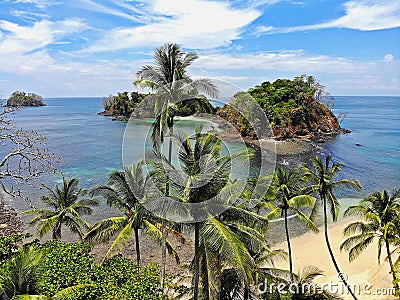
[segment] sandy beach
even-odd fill
[[[382,252],[381,261],[378,265],[377,252],[377,244],[373,243],[355,260],[351,264],[348,260],[348,253],[340,250],[340,245],[344,239],[342,232],[346,225],[354,221],[354,220],[347,218],[337,223],[329,226],[330,241],[338,263],[342,271],[347,275],[349,284],[356,287],[356,293],[359,299],[397,299],[396,297],[388,295],[392,286],[388,263],[385,260],[386,254]],[[348,294],[343,284],[339,281],[328,251],[325,243],[323,227],[318,234],[310,233],[294,238],[291,241],[293,256],[293,267],[296,272],[301,271],[305,266],[313,265],[324,271],[325,276],[321,276],[314,281],[320,285],[331,286],[333,291],[337,291],[344,299],[352,299]],[[284,261],[280,261],[276,263],[277,267],[288,268],[288,263]],[[277,248],[287,250],[287,245],[285,241],[275,246]]]

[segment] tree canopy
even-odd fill
[[[28,93],[21,91],[15,91],[9,98],[6,105],[9,106],[13,107],[28,106],[43,106],[47,105],[43,102],[43,97],[34,93]]]

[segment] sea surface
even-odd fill
[[[14,113],[14,122],[25,129],[37,131],[48,139],[47,145],[50,150],[61,157],[62,161],[59,170],[69,177],[79,177],[82,187],[89,187],[105,182],[110,171],[122,168],[122,146],[126,123],[114,121],[109,117],[97,115],[102,109],[102,98],[50,98],[45,100],[48,106],[22,108]],[[346,114],[341,124],[344,128],[351,129],[351,133],[341,135],[319,146],[318,152],[322,155],[332,154],[335,161],[344,163],[340,177],[358,180],[364,187],[362,191],[353,191],[342,189],[338,191],[338,196],[347,200],[345,206],[356,203],[357,199],[363,197],[376,190],[400,188],[400,97],[360,96],[337,96],[334,101],[335,105],[334,112],[338,114]],[[143,154],[143,142],[138,140],[137,144],[131,142],[129,158],[139,160]],[[92,222],[115,214],[114,210],[102,205],[89,220]],[[43,190],[22,187],[31,197],[34,204],[39,204],[38,199]],[[43,176],[43,183],[51,187],[60,182],[60,176]],[[25,202],[20,200],[14,200],[10,203],[18,212],[29,208]],[[195,121],[186,121],[182,126],[183,131],[199,124]],[[147,136],[148,126],[137,126],[137,134]],[[297,163],[292,159],[287,160],[294,166],[308,161],[310,157],[301,157]],[[231,145],[234,150],[236,145]]]

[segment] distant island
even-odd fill
[[[20,91],[16,91],[8,98],[6,106],[12,107],[33,106],[46,106],[46,105],[43,100],[43,97],[34,93],[28,93]]]
[[[235,108],[245,105],[245,95],[249,95],[255,100],[265,113],[267,117],[276,140],[301,139],[323,143],[327,138],[335,136],[341,133],[346,133],[351,131],[341,128],[338,119],[331,110],[333,97],[325,92],[325,87],[318,82],[313,76],[303,75],[291,79],[277,79],[272,83],[267,81],[250,89],[246,92],[240,92],[234,95],[231,100],[231,105],[226,105],[214,109],[206,97],[200,99],[204,102],[198,107],[179,104],[175,109],[175,116],[186,116],[204,112],[215,114],[232,124],[245,140],[250,143],[258,138],[264,138],[255,136],[255,131],[247,121],[247,117],[240,114]],[[104,111],[98,114],[113,117],[113,120],[127,121],[137,106],[148,95],[135,92],[122,92],[115,96],[111,95],[104,98],[103,103]],[[224,128],[222,135],[227,137],[236,135],[233,128]],[[150,115],[139,112],[139,116],[143,118],[154,117]],[[151,112],[151,108],[147,108],[147,113]]]
[[[121,121],[128,121],[134,111],[135,113],[135,117],[142,119],[147,118],[154,118],[154,112],[153,101],[146,102],[146,107],[143,106],[139,107],[137,106],[150,94],[146,94],[135,92],[121,92],[116,95],[109,95],[103,99],[103,105],[104,111],[97,114],[112,117],[112,120]],[[195,101],[188,103],[180,103],[176,104],[175,112],[175,116],[190,116],[200,112],[205,112],[215,114],[216,110],[205,96],[198,96]]]

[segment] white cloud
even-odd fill
[[[386,54],[384,57],[383,61],[388,62],[390,62],[394,60],[394,56],[393,55],[389,53],[390,54]]]
[[[208,49],[228,45],[234,40],[239,38],[242,32],[244,27],[248,25],[261,15],[260,10],[244,8],[242,9],[233,8],[226,2],[191,0],[172,0],[168,1],[160,0],[156,0],[150,8],[152,15],[163,17],[165,21],[159,21],[146,25],[129,28],[119,28],[106,32],[103,38],[84,51],[89,52],[98,52],[147,46],[152,47],[159,45],[167,41],[176,42],[187,48],[196,49]]]
[[[30,12],[30,11],[17,10],[13,10],[10,14],[16,17],[20,18],[24,18],[28,20],[49,19],[50,17],[50,16],[46,14]]]
[[[68,20],[54,22],[46,20],[44,20],[34,23],[33,26],[22,26],[8,21],[0,20],[0,29],[4,32],[3,36],[0,36],[0,54],[14,53],[31,51],[42,48],[70,34],[80,32],[88,28],[85,22],[79,19],[66,19]]]
[[[41,9],[44,9],[48,7],[49,6],[56,4],[54,1],[50,0],[15,0],[15,3],[25,3],[32,4]]]
[[[390,63],[381,60],[375,61],[363,61],[346,58],[323,55],[312,55],[302,50],[286,51],[240,54],[218,54],[202,55],[192,68],[193,72],[200,76],[231,80],[245,89],[267,80],[272,81],[278,78],[292,78],[301,74],[313,75],[323,83],[332,94],[341,95],[366,95],[370,94],[395,95],[400,94],[400,84],[399,79],[400,61],[396,60],[389,55]],[[240,74],[246,74],[244,79]],[[197,66],[201,66],[200,70]]]
[[[255,34],[258,35],[262,33],[284,33],[300,31],[314,30],[328,28],[345,28],[366,31],[389,29],[400,27],[400,1],[386,0],[354,0],[344,3],[345,15],[335,20],[319,24],[304,26],[299,26],[283,28],[267,26],[260,26],[256,28]]]
[[[346,12],[346,15],[336,20],[326,24],[328,26],[335,27],[339,27],[362,30],[374,30],[395,28],[400,26],[400,2],[391,0],[369,0],[365,1],[350,1],[344,4]]]
[[[46,20],[39,21],[30,26],[23,26],[10,22],[4,20],[0,21],[0,48],[0,71],[14,73],[29,73],[37,67],[40,70],[47,65],[52,66],[53,60],[48,54],[44,47],[59,42],[65,37],[71,34],[79,32],[87,29],[87,25],[82,20],[76,19],[66,19],[68,20],[54,22]]]
[[[283,70],[287,71],[296,72],[299,74],[304,73],[322,72],[331,73],[344,73],[350,70],[359,70],[363,68],[362,65],[355,64],[352,60],[339,57],[334,57],[323,55],[310,55],[302,50],[298,50],[294,51],[265,52],[252,54],[220,54],[204,55],[200,57],[196,64],[200,65],[205,68],[228,70],[243,70],[245,69],[277,71]]]
[[[135,10],[136,13],[139,13],[139,16],[132,14],[127,13],[114,8],[109,7],[105,5],[98,3],[92,0],[81,0],[78,5],[86,9],[93,11],[111,15],[120,17],[140,23],[147,23],[147,18],[143,16],[139,10]]]

